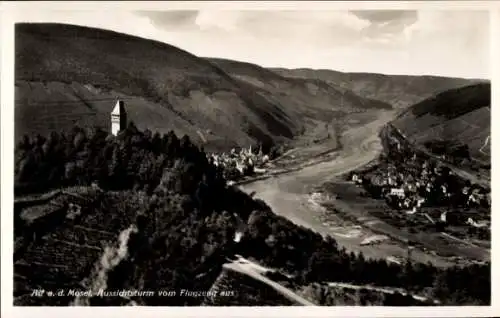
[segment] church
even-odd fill
[[[111,113],[111,133],[115,136],[117,136],[119,132],[120,132],[126,129],[127,121],[127,115],[124,102],[121,100],[117,100],[116,104]]]

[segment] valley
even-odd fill
[[[353,185],[343,185],[346,173],[370,164],[375,166],[383,148],[379,138],[381,130],[396,118],[396,112],[387,112],[366,126],[347,130],[340,139],[343,146],[329,161],[313,163],[299,170],[274,176],[270,178],[242,185],[242,189],[248,193],[255,193],[255,197],[263,200],[270,205],[275,213],[286,217],[300,226],[304,226],[324,235],[330,235],[349,251],[361,252],[368,257],[387,259],[405,259],[408,253],[408,240],[424,244],[421,248],[412,249],[412,260],[425,263],[430,262],[436,266],[451,266],[457,262],[467,262],[472,259],[486,261],[490,259],[489,249],[484,249],[471,243],[465,244],[456,244],[457,239],[446,234],[439,238],[431,239],[425,236],[415,236],[392,227],[369,212],[371,210],[384,210],[379,201],[369,201],[365,198],[356,198],[358,191]],[[466,172],[445,162],[442,166],[447,166],[459,176],[465,179],[489,188],[489,181]],[[381,234],[390,238],[380,243],[365,245],[361,243],[370,237],[374,237]],[[314,193],[331,195],[335,198],[317,200],[310,198]],[[329,184],[336,185],[330,190],[326,190],[322,185]],[[337,213],[326,211],[333,206]],[[432,154],[423,152],[432,158]],[[345,199],[350,196],[350,201]]]
[[[344,220],[337,218],[337,224],[325,225],[320,218],[324,208],[310,204],[310,196],[319,185],[337,178],[350,171],[363,166],[376,159],[383,149],[378,137],[378,133],[387,123],[393,119],[394,112],[390,112],[383,115],[377,120],[365,126],[348,131],[342,137],[343,147],[332,161],[322,162],[305,168],[295,172],[287,173],[252,183],[243,185],[242,189],[247,193],[256,192],[255,197],[263,200],[270,205],[274,212],[287,218],[298,225],[304,226],[324,235],[330,235],[350,251],[361,252],[368,257],[378,259],[385,259],[392,256],[404,256],[407,252],[406,245],[390,244],[383,244],[372,246],[364,246],[360,245],[364,238],[375,234],[370,229],[365,227],[359,235],[351,236],[342,233],[346,231],[342,227]],[[413,256],[420,261],[426,262],[430,261],[439,266],[448,266],[453,264],[442,258],[416,251]]]
[[[231,305],[392,305],[485,304],[489,302],[490,232],[490,125],[480,124],[490,120],[490,84],[482,80],[439,77],[336,72],[332,70],[267,68],[251,63],[195,55],[168,44],[101,29],[61,24],[28,23],[16,25],[14,216],[14,296],[16,305],[115,305],[168,306]],[[89,295],[56,299],[31,297],[31,290],[40,287],[91,290],[149,289],[171,291],[173,296],[96,297]],[[222,297],[190,297],[174,292],[184,290],[223,292]],[[416,186],[428,204],[421,208]],[[446,221],[446,216],[460,215],[459,221]]]

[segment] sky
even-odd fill
[[[473,78],[490,78],[490,51],[489,16],[488,11],[400,10],[359,10],[301,11],[228,10],[220,11],[203,9],[184,11],[128,11],[122,10],[80,11],[25,11],[16,19],[20,22],[59,22],[103,28],[165,42],[199,56],[226,58],[253,63],[266,67],[329,69],[350,72],[370,72],[392,74],[433,75]]]

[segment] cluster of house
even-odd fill
[[[449,183],[452,179],[447,177],[453,174],[450,169],[444,166],[433,166],[428,160],[420,160],[415,156],[412,157],[400,164],[392,162],[388,164],[386,169],[380,169],[365,175],[358,173],[352,173],[351,180],[355,183],[371,189],[377,189],[380,196],[384,197],[389,204],[396,209],[405,210],[407,214],[413,214],[418,212],[425,206],[432,206],[437,203],[447,202],[450,204],[457,204],[462,206],[473,207],[482,206],[491,207],[491,193],[476,185],[463,186]],[[483,226],[472,220],[468,220],[467,224],[478,227]],[[446,222],[446,214],[441,216],[441,221]]]
[[[391,198],[396,206],[400,208],[404,208],[408,209],[413,208],[415,209],[421,207],[425,200],[425,196],[422,196],[420,191],[424,185],[428,189],[427,185],[415,180],[412,175],[394,172],[390,169],[385,173],[377,173],[368,178],[364,176],[356,174],[353,174],[352,181],[360,185],[368,185],[379,188],[382,196]]]
[[[210,154],[209,157],[214,165],[223,167],[224,173],[228,179],[233,180],[256,173],[264,173],[267,171],[263,167],[269,160],[269,156],[264,154],[263,153],[261,147],[256,154],[251,147],[247,148],[242,148],[238,153],[234,148],[228,153]]]

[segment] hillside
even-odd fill
[[[462,145],[467,145],[471,156],[481,161],[490,162],[490,124],[491,88],[489,83],[482,83],[465,87],[448,90],[413,106],[400,115],[392,124],[405,134],[411,141],[434,148],[442,142],[448,146],[453,144]]]
[[[54,130],[69,130],[76,124],[82,126],[97,125],[109,130],[109,114],[117,97],[125,101],[130,120],[135,122],[139,129],[148,129],[164,133],[172,129],[179,134],[187,134],[198,143],[209,142],[204,147],[221,149],[261,142],[267,147],[278,142],[290,140],[299,135],[317,127],[319,122],[331,121],[335,114],[331,111],[334,106],[340,104],[340,93],[327,85],[323,89],[323,93],[316,97],[316,92],[319,88],[314,85],[291,84],[280,90],[271,89],[267,81],[265,86],[229,74],[214,64],[168,44],[103,30],[63,24],[17,24],[16,29],[16,139],[25,134],[39,133],[45,135]],[[345,108],[360,109],[371,103],[354,95]],[[376,102],[374,108],[388,106]],[[276,75],[284,83],[292,82]]]
[[[207,304],[261,304],[260,296],[269,304],[283,304],[283,298],[257,282],[221,276],[223,268],[241,269],[255,277],[248,268],[256,265],[274,269],[301,285],[324,282],[333,282],[383,287],[408,288],[420,295],[425,290],[444,304],[471,304],[486,305],[490,303],[490,264],[442,269],[429,264],[417,263],[413,266],[406,266],[373,259],[347,250],[330,236],[326,237],[274,213],[263,201],[251,197],[235,187],[228,187],[222,169],[209,162],[205,154],[186,138],[179,138],[174,134],[166,134],[162,137],[139,131],[130,125],[119,137],[111,137],[104,133],[52,134],[48,140],[28,139],[16,147],[15,181],[42,190],[57,188],[59,193],[17,198],[15,203],[14,303],[18,305],[97,305],[198,306],[205,302],[205,297],[184,297],[181,291],[221,291],[220,297]],[[98,296],[103,289],[110,291],[164,291],[170,294],[107,295]],[[67,290],[66,295],[51,298],[49,293],[36,298],[31,296],[34,288],[48,290]],[[279,287],[260,276],[259,280],[274,288]],[[228,260],[234,263],[239,258],[237,267],[227,267]],[[254,264],[242,262],[238,255]],[[283,280],[275,275],[268,280]],[[236,284],[244,290],[232,290]],[[69,290],[83,293],[77,295]]]
[[[338,136],[347,129],[371,122],[379,116],[381,111],[391,110],[392,106],[382,101],[360,97],[351,91],[341,87],[332,85],[319,79],[285,77],[270,70],[254,64],[223,59],[213,58],[206,59],[236,79],[258,87],[261,93],[271,99],[277,99],[283,101],[303,119],[307,128],[299,138],[294,141],[294,146],[309,145],[311,141],[315,142],[329,139],[328,148],[332,146],[332,140],[327,136]]]
[[[304,68],[298,69],[292,69],[274,68],[273,71],[281,75],[288,77],[314,79],[319,79],[324,81],[333,86],[341,87],[352,91],[362,97],[379,100],[390,104],[396,108],[405,108],[421,101],[437,93],[450,89],[484,81],[479,79],[471,79],[451,78],[435,76],[418,76],[396,75],[389,75],[369,73],[346,73],[330,70],[316,70]]]
[[[313,109],[327,110],[329,111],[333,109],[347,113],[377,109],[392,109],[391,105],[374,99],[363,98],[344,88],[328,84],[326,81],[316,78],[295,78],[282,76],[270,70],[254,64],[223,59],[209,58],[208,60],[235,78],[250,83],[275,95],[278,95],[284,98],[288,98],[291,103],[309,103],[309,107]]]

